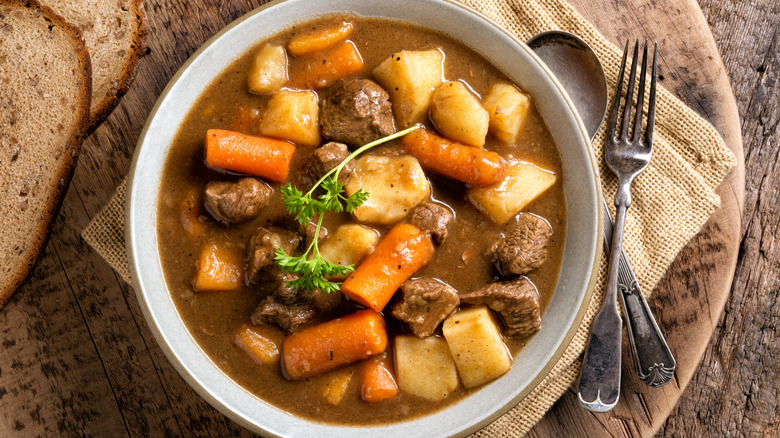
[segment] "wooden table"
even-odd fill
[[[746,165],[736,170],[719,190],[725,205],[683,252],[650,300],[678,357],[679,369],[674,384],[658,391],[643,386],[633,375],[628,361],[625,369],[623,402],[613,413],[594,415],[580,409],[570,390],[529,434],[533,436],[647,436],[656,433],[666,436],[780,436],[780,374],[776,365],[780,350],[777,332],[780,319],[780,244],[774,239],[780,229],[779,201],[780,108],[777,104],[780,8],[774,0],[738,4],[727,0],[672,1],[650,0],[627,2],[572,0],[573,4],[613,42],[644,35],[658,40],[663,51],[661,62],[662,84],[713,123],[740,159],[743,145]],[[164,435],[230,436],[250,434],[214,410],[183,382],[156,344],[142,316],[133,291],[79,237],[80,232],[99,211],[126,174],[135,143],[152,104],[174,72],[200,44],[226,24],[257,5],[257,1],[147,0],[150,50],[141,61],[135,83],[113,114],[83,145],[80,161],[45,253],[28,280],[0,313],[0,436],[71,435],[159,436]],[[743,205],[742,184],[748,185]]]

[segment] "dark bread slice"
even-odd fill
[[[92,98],[88,133],[96,129],[118,104],[119,98],[127,92],[134,77],[139,54],[144,50],[145,24],[145,15],[142,0],[39,0],[44,4],[50,7],[67,21],[81,30],[91,58],[92,70]]]
[[[73,173],[81,143],[89,118],[91,83],[90,59],[79,30],[65,21],[52,10],[31,0],[0,0],[0,308],[4,305],[30,272],[42,251]]]

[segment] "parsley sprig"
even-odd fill
[[[369,143],[355,150],[338,165],[322,176],[306,194],[289,183],[281,187],[282,201],[286,209],[298,223],[305,226],[317,215],[317,223],[312,241],[304,253],[299,256],[288,255],[282,247],[275,250],[275,261],[281,268],[283,272],[296,274],[300,276],[295,280],[288,282],[288,286],[298,289],[319,289],[324,293],[339,291],[340,283],[329,281],[328,277],[348,274],[355,270],[353,265],[338,265],[324,259],[319,252],[318,239],[325,212],[339,213],[343,211],[350,213],[368,199],[369,194],[361,189],[347,197],[342,184],[338,182],[339,174],[349,162],[362,153],[374,147],[405,135],[420,128],[419,124]],[[318,188],[322,188],[322,193],[315,197]]]

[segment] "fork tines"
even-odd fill
[[[639,40],[637,40],[634,49],[622,118],[622,127],[620,131],[620,138],[634,143],[638,142],[642,126],[642,111],[644,100],[647,66],[648,44],[646,39],[643,51],[642,66],[640,74],[636,110],[632,131],[632,136],[629,140],[629,125],[635,81],[639,47]],[[645,136],[642,142],[647,147],[651,146],[654,127],[654,121],[656,97],[657,69],[657,43],[654,42],[654,48],[646,127]],[[620,94],[622,90],[623,80],[626,68],[626,64],[629,44],[627,40],[625,47],[617,83],[616,93],[608,126],[608,132],[613,133],[618,132],[616,124],[621,101]]]

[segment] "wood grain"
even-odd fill
[[[707,223],[703,229],[680,254],[655,289],[650,304],[677,360],[678,366],[673,382],[669,386],[657,389],[647,387],[636,377],[628,349],[624,350],[621,400],[616,408],[608,414],[593,414],[578,408],[575,389],[571,389],[547,416],[532,431],[530,435],[557,436],[566,433],[575,424],[579,427],[586,423],[587,434],[594,433],[634,437],[651,435],[661,427],[695,372],[728,296],[731,280],[731,275],[706,275],[719,270],[727,272],[735,266],[738,250],[744,176],[744,168],[740,166],[728,176],[717,192],[721,195],[722,207]],[[729,147],[742,159],[742,144],[736,107],[730,85],[713,39],[701,11],[696,4],[683,2],[672,4],[658,1],[638,1],[627,3],[615,3],[609,10],[587,1],[572,1],[573,5],[614,43],[621,47],[628,38],[647,38],[658,41],[661,56],[658,81],[716,126]]]
[[[780,3],[772,0],[753,2],[730,2],[703,0],[701,6],[718,44],[735,93],[744,143],[746,176],[745,211],[741,224],[739,256],[731,294],[701,364],[688,389],[661,430],[663,436],[727,436],[780,437],[780,337],[778,333],[780,317],[780,217],[778,208],[780,202],[780,132],[780,107],[778,103],[780,56]]]
[[[746,167],[733,172],[718,190],[724,206],[682,252],[654,292],[651,307],[661,316],[660,326],[666,327],[670,345],[677,354],[679,367],[674,384],[689,384],[676,407],[668,402],[678,396],[679,388],[668,388],[661,391],[643,388],[625,374],[631,370],[624,366],[624,398],[619,407],[608,415],[596,415],[576,410],[576,397],[571,390],[530,433],[539,436],[557,436],[579,430],[574,436],[643,436],[654,433],[664,436],[780,436],[779,389],[777,326],[780,314],[777,307],[780,259],[774,237],[778,227],[778,139],[777,126],[780,113],[770,97],[777,84],[779,4],[768,1],[731,3],[710,0],[702,2],[704,17],[712,24],[715,39],[710,41],[709,30],[696,18],[700,13],[685,5],[653,1],[613,4],[609,11],[584,1],[571,2],[614,42],[637,36],[637,28],[649,37],[659,40],[664,53],[661,72],[664,85],[717,127],[729,146],[737,153],[744,134]],[[733,286],[729,277],[713,278],[703,274],[738,257]],[[724,55],[724,71],[717,56],[711,56],[715,40]],[[715,330],[711,343],[698,343],[707,331]],[[744,230],[734,235],[736,242],[729,238],[728,230]],[[736,106],[729,85],[729,76],[736,92]],[[747,168],[747,194],[741,196]],[[734,292],[729,295],[712,292],[724,288]],[[745,209],[744,218],[733,213]],[[703,362],[697,366],[703,352]]]
[[[780,357],[777,329],[780,318],[780,249],[775,237],[780,231],[778,204],[780,141],[777,95],[780,9],[776,1],[743,2],[700,0],[703,11],[691,0],[575,1],[571,3],[614,42],[646,35],[659,41],[663,56],[661,64],[662,83],[716,126],[730,147],[739,152],[743,138],[747,166],[729,176],[720,191],[724,206],[684,251],[658,287],[651,303],[680,362],[676,385],[653,391],[633,377],[628,356],[624,373],[624,396],[620,408],[607,415],[594,415],[581,410],[569,392],[532,431],[530,436],[647,436],[656,433],[666,436],[780,436],[780,378],[775,358]],[[134,85],[111,116],[83,145],[81,158],[48,246],[30,278],[0,314],[0,436],[74,435],[103,436],[245,436],[252,435],[210,407],[180,378],[156,344],[142,316],[134,293],[77,235],[106,202],[127,172],[135,144],[149,111],[168,80],[195,49],[226,24],[262,2],[231,0],[146,0],[150,34]],[[727,294],[732,277],[727,268],[736,261],[733,293]],[[743,220],[738,213],[743,209],[742,184],[747,181]],[[714,265],[726,270],[725,275],[711,275]],[[736,106],[728,80],[736,92]]]

